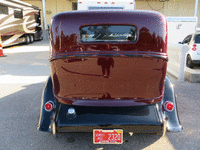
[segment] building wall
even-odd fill
[[[153,10],[158,11],[162,13],[166,16],[194,16],[195,6],[195,0],[170,0],[163,2],[159,2],[159,0],[135,0],[136,5],[135,6],[136,10]],[[77,2],[77,0],[46,0],[46,12],[47,24],[49,24],[51,20],[52,17],[56,14],[60,12],[73,10],[72,9],[72,2]],[[42,9],[42,0],[23,0],[21,1],[27,2],[33,5],[37,6]],[[199,3],[198,12],[198,16],[200,16],[200,1]],[[198,26],[200,26],[200,18],[199,21]],[[42,10],[41,12],[41,17],[42,15]]]
[[[72,2],[69,2],[69,0],[46,0],[46,12],[47,24],[49,24],[51,20],[51,18],[55,15],[60,12],[68,11],[72,10]]]
[[[74,0],[45,0],[46,8],[46,18],[47,24],[50,24],[51,20],[51,18],[55,15],[60,12],[68,11],[72,10],[72,2],[74,2],[77,0],[72,1]],[[42,0],[20,0],[22,1],[38,7],[41,9],[41,14],[42,24],[42,28],[43,26],[43,21]]]
[[[195,6],[195,0],[171,0],[163,2],[159,2],[159,0],[155,1],[151,1],[151,0],[148,1],[144,0],[143,1],[139,0],[141,1],[136,1],[136,9],[145,10],[155,10],[160,12],[167,16],[194,16]]]
[[[188,17],[192,16],[193,18],[195,11],[195,0],[170,0],[163,2],[159,2],[159,0],[148,0],[150,1],[144,0],[135,0],[136,2],[136,9],[139,10],[153,10],[158,11],[165,15],[166,16],[170,17],[171,16],[184,17]],[[198,14],[197,12],[198,19],[200,16],[200,3],[199,1],[198,10]],[[200,27],[200,20],[199,18],[198,21],[198,27]]]

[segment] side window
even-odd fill
[[[14,18],[17,18],[22,19],[23,17],[23,11],[21,10],[14,10]]]
[[[8,16],[8,7],[3,5],[0,5],[0,14],[7,14]]]
[[[39,14],[37,13],[33,14],[35,15],[35,19],[38,24],[41,25],[41,19]]]
[[[37,24],[35,30],[39,32],[40,31],[42,30],[41,25],[41,23],[40,12],[39,13],[35,13],[35,19]]]
[[[195,37],[195,43],[200,43],[200,34],[197,34]]]
[[[187,36],[183,41],[182,44],[188,44],[191,40],[192,35]]]

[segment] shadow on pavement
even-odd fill
[[[188,149],[193,150],[200,149],[200,143],[199,145],[200,137],[200,124],[199,120],[200,112],[199,110],[200,106],[200,94],[199,90],[200,88],[200,84],[198,83],[191,83],[186,81],[184,82],[179,82],[175,80],[173,80],[174,87],[176,96],[178,111],[181,124],[183,127],[183,131],[179,133],[175,133],[169,134],[167,135],[171,143],[175,148],[176,149]]]

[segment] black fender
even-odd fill
[[[52,130],[49,127],[51,124],[53,118],[54,112],[53,110],[49,112],[45,110],[44,106],[46,102],[51,101],[55,104],[54,105],[55,108],[57,103],[54,97],[53,91],[52,80],[50,76],[47,80],[47,81],[44,87],[42,96],[41,100],[41,104],[39,120],[37,127],[37,130],[41,131],[45,131],[48,132]]]
[[[171,132],[178,132],[182,131],[182,126],[181,126],[178,114],[177,108],[177,104],[175,95],[173,86],[169,78],[166,75],[165,81],[165,85],[164,96],[162,102],[163,109],[162,107],[164,118],[168,119],[167,120],[166,126],[168,131]],[[174,104],[174,108],[171,112],[167,111],[164,109],[164,105],[166,101],[169,101],[173,103]]]

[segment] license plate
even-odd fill
[[[96,144],[122,144],[123,142],[123,131],[122,129],[106,130],[98,129],[94,129],[93,132],[93,143]]]

